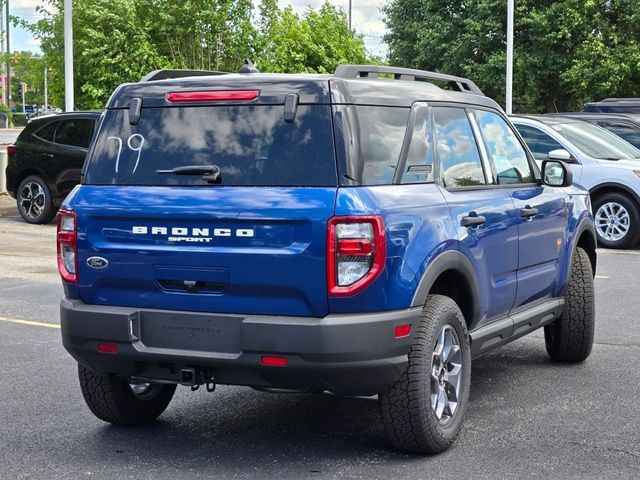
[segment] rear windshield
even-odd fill
[[[252,106],[227,106],[148,108],[143,109],[138,124],[129,124],[128,109],[107,111],[86,169],[85,184],[106,185],[217,185],[240,186],[336,186],[337,180],[330,107],[326,105],[300,105],[293,122],[285,122],[283,105],[256,105]],[[216,165],[221,171],[219,184],[206,183],[201,174],[183,175],[167,172],[179,167]]]

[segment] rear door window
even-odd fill
[[[210,185],[199,175],[158,174],[158,170],[171,170],[177,167],[215,165],[221,169],[221,185],[246,186],[336,186],[337,179],[330,105],[299,105],[293,122],[285,122],[283,105],[256,105],[250,106],[144,108],[136,126],[129,123],[128,110],[110,110],[106,114],[89,160],[85,182],[90,184],[145,185]]]
[[[71,146],[86,148],[88,148],[93,132],[94,121],[89,119],[71,119],[67,120],[62,120],[55,132],[55,143]]]
[[[550,136],[539,129],[528,125],[516,125],[517,129],[529,148],[535,159],[540,161],[548,159],[549,152],[560,149],[564,149],[564,147]]]
[[[440,173],[440,180],[444,187],[454,188],[486,185],[486,181],[479,152],[472,129],[464,109],[451,107],[438,107],[433,109],[433,114],[436,139],[436,150],[438,154]]]

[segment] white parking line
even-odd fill
[[[634,251],[636,250],[631,251],[627,250],[604,249],[597,249],[597,253],[600,254],[610,254],[621,255],[640,256],[640,251]]]

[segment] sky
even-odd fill
[[[388,51],[383,43],[381,38],[385,31],[384,25],[381,19],[380,7],[384,4],[380,0],[352,0],[352,25],[356,32],[363,35],[366,48],[370,53],[380,56],[385,56]],[[11,15],[24,19],[31,22],[37,20],[40,16],[36,11],[36,7],[45,3],[41,0],[9,0]],[[11,50],[25,50],[39,52],[39,42],[33,38],[29,32],[21,28],[11,27]],[[302,13],[308,5],[315,9],[320,6],[324,0],[299,0],[287,1],[279,0],[280,7],[291,5],[297,13]],[[348,11],[348,0],[328,0],[332,3]]]

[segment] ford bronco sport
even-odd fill
[[[63,344],[78,362],[81,390],[91,411],[101,420],[122,426],[151,423],[166,409],[178,384],[213,390],[216,384],[243,385],[266,390],[292,389],[358,396],[378,395],[382,420],[391,445],[409,452],[441,452],[449,446],[459,433],[468,405],[472,359],[543,326],[547,351],[554,361],[581,362],[591,353],[594,329],[593,277],[596,265],[595,235],[587,192],[571,186],[571,174],[561,161],[545,161],[540,169],[500,108],[467,79],[423,71],[373,66],[340,66],[333,75],[276,75],[255,73],[152,79],[120,86],[111,97],[88,153],[83,181],[62,204],[58,224],[58,261],[66,295],[60,304]]]

